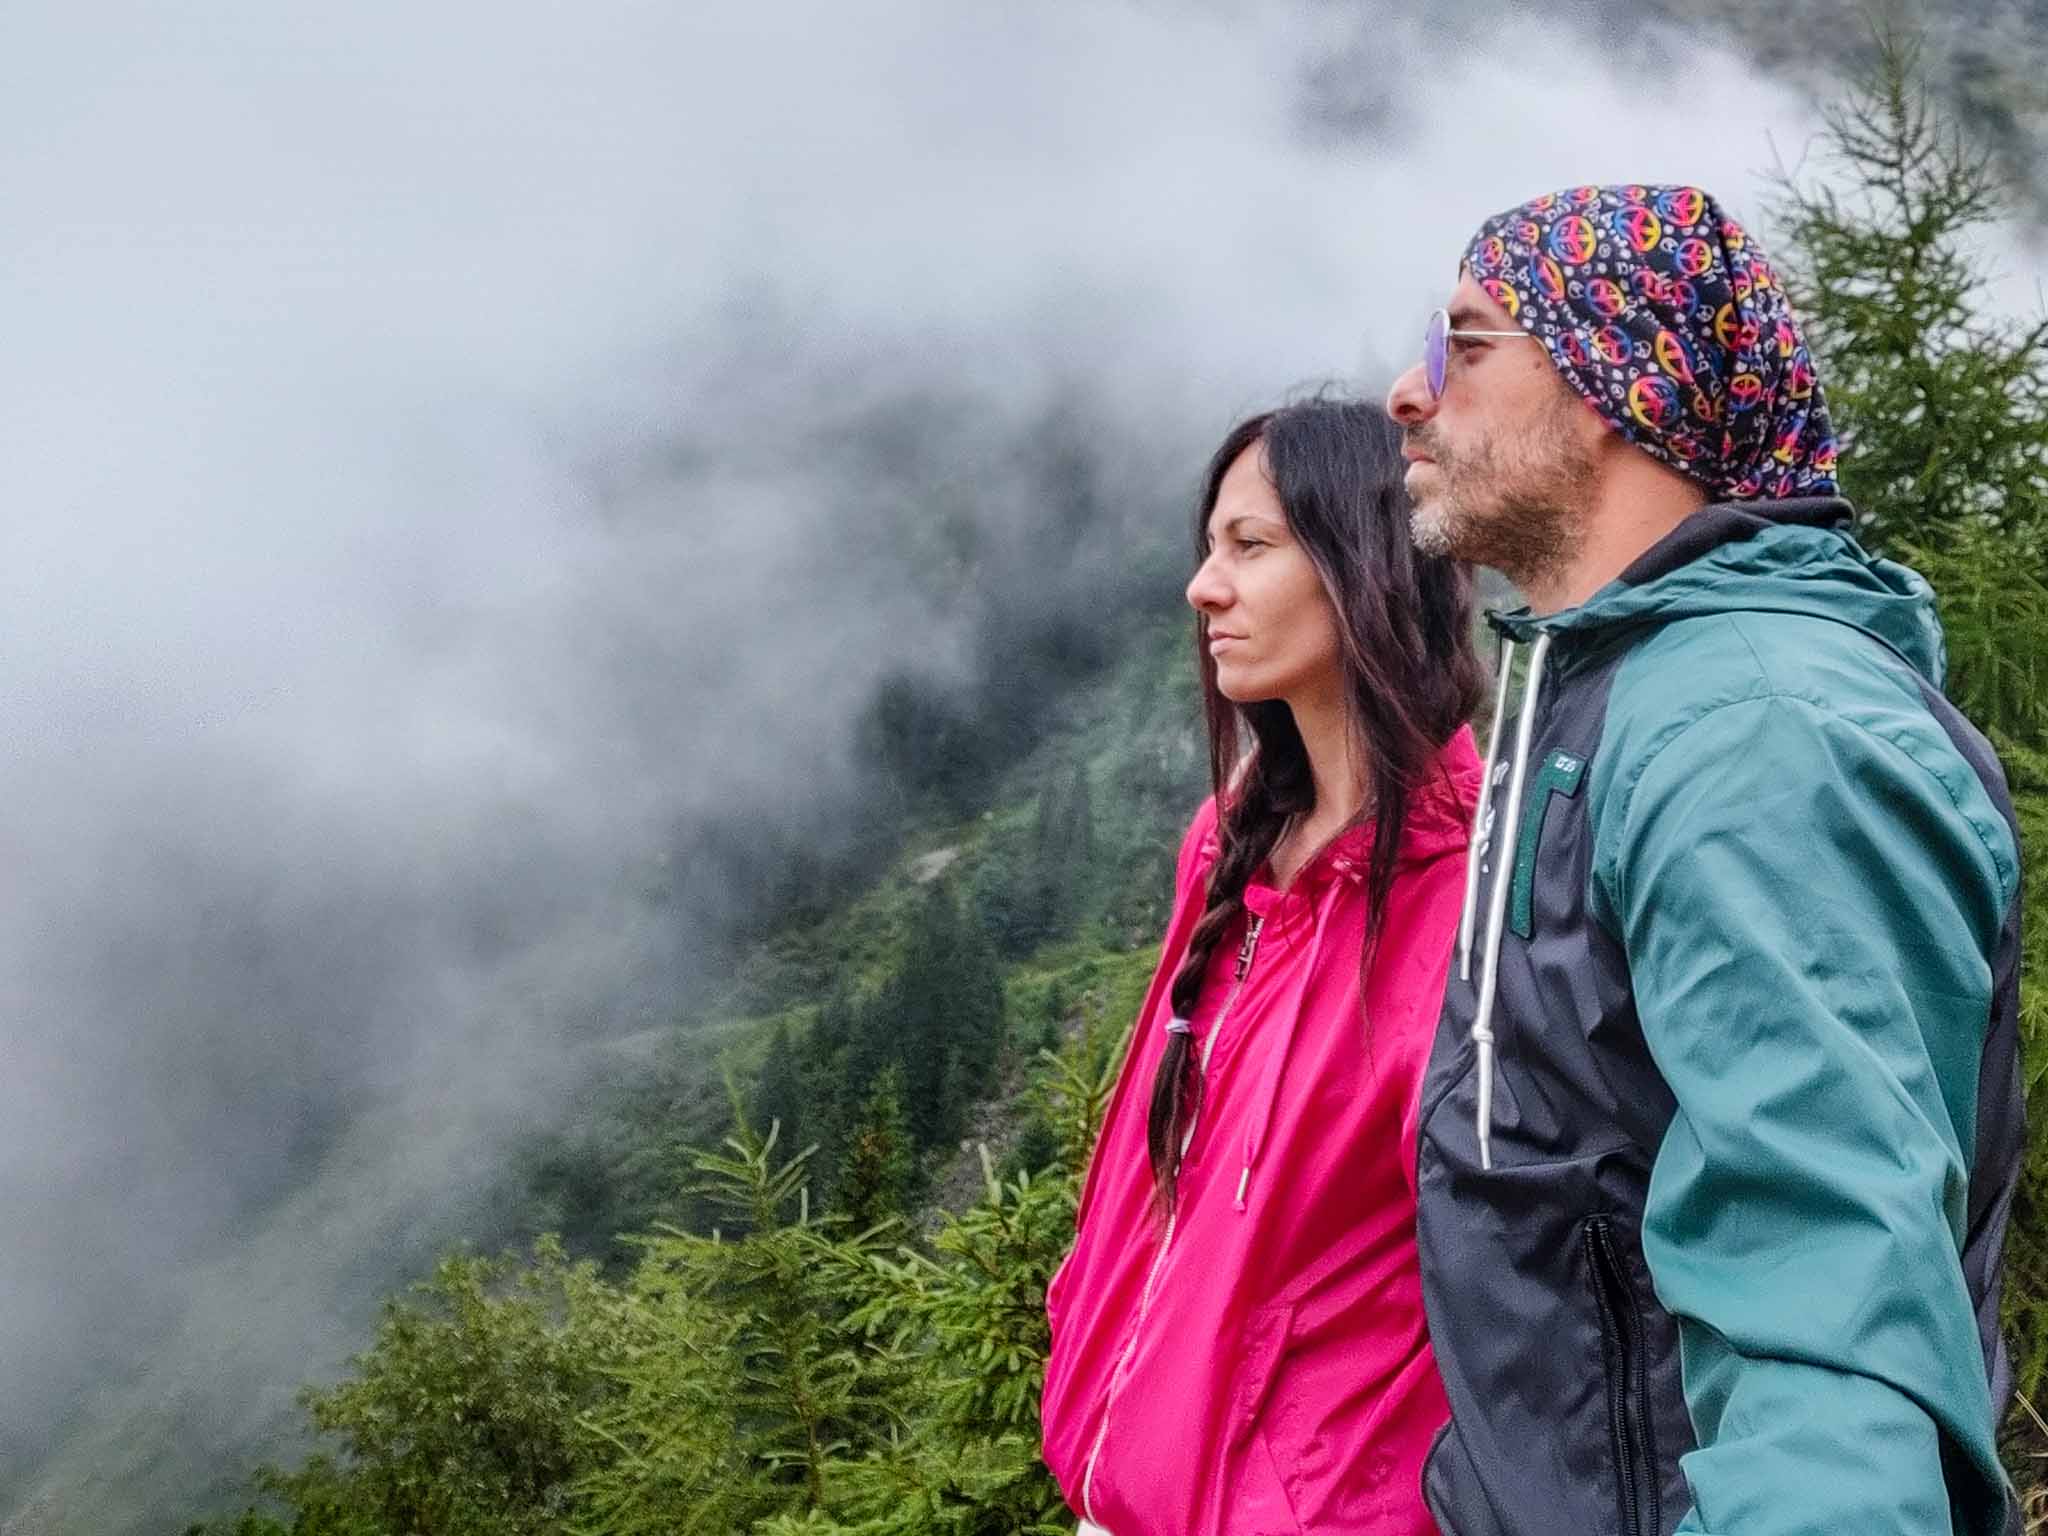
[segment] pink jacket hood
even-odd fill
[[[1353,828],[1322,851],[1283,892],[1253,880],[1241,919],[1215,948],[1192,1020],[1195,1050],[1206,1058],[1204,1102],[1181,1166],[1178,1208],[1168,1227],[1154,1218],[1144,1130],[1150,1091],[1172,1012],[1167,991],[1203,905],[1218,847],[1213,799],[1197,813],[1180,850],[1174,916],[1083,1187],[1075,1245],[1047,1292],[1053,1337],[1043,1400],[1044,1456],[1075,1511],[1116,1536],[1431,1533],[1418,1482],[1429,1441],[1448,1416],[1424,1326],[1414,1235],[1414,1175],[1419,1087],[1437,1020],[1463,893],[1469,817],[1481,773],[1469,732],[1460,730],[1412,800],[1380,944],[1360,999],[1370,827]]]

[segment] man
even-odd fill
[[[1502,569],[1530,606],[1495,618],[1504,658],[1465,916],[1422,1103],[1418,1223],[1428,1316],[1453,1415],[1423,1475],[1434,1516],[1453,1536],[1999,1532],[2019,1527],[1993,1441],[2010,1378],[1996,1329],[2001,1255],[2022,1137],[2015,1029],[2019,909],[2016,834],[2001,772],[1987,744],[1939,694],[1944,650],[1924,580],[1859,548],[1833,481],[1835,445],[1812,360],[1771,268],[1751,238],[1696,187],[1586,187],[1535,199],[1482,225],[1419,364],[1394,384],[1389,406],[1406,428],[1417,544]],[[1529,650],[1518,720],[1501,727],[1512,651]]]

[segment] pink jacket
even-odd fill
[[[1115,1536],[1246,1536],[1434,1533],[1419,1490],[1422,1460],[1448,1412],[1426,1333],[1413,1228],[1419,1089],[1441,1003],[1463,892],[1468,821],[1481,773],[1469,732],[1461,731],[1414,802],[1362,1011],[1359,994],[1370,829],[1350,830],[1303,869],[1285,894],[1254,880],[1241,921],[1216,947],[1193,1017],[1195,1049],[1207,1053],[1204,1102],[1181,1168],[1179,1207],[1170,1228],[1154,1220],[1145,1143],[1148,1099],[1171,1011],[1167,990],[1204,903],[1207,874],[1217,854],[1214,800],[1199,811],[1181,847],[1174,918],[1083,1189],[1075,1245],[1047,1291],[1053,1338],[1043,1397],[1043,1454],[1075,1512]]]

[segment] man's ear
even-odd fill
[[[1592,403],[1574,390],[1572,394],[1581,408],[1573,418],[1581,447],[1597,461],[1600,456],[1621,454],[1635,451],[1634,446]]]

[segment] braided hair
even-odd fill
[[[1353,748],[1373,790],[1371,851],[1367,866],[1367,940],[1360,959],[1362,987],[1393,881],[1409,805],[1444,746],[1479,706],[1485,675],[1475,645],[1472,582],[1467,566],[1418,552],[1413,545],[1399,429],[1375,403],[1320,396],[1251,417],[1231,430],[1208,464],[1194,528],[1197,564],[1210,556],[1209,524],[1226,474],[1245,452],[1259,451],[1292,534],[1313,563],[1335,612]],[[1197,616],[1196,648],[1205,706],[1220,852],[1208,878],[1206,902],[1169,989],[1172,1013],[1191,1019],[1216,947],[1242,915],[1246,885],[1272,854],[1291,820],[1316,808],[1308,753],[1289,706],[1281,699],[1233,703],[1219,689],[1204,616]],[[1153,1084],[1146,1136],[1157,1207],[1163,1217],[1173,1206],[1182,1147],[1201,1105],[1202,1075],[1191,1034],[1171,1030]]]

